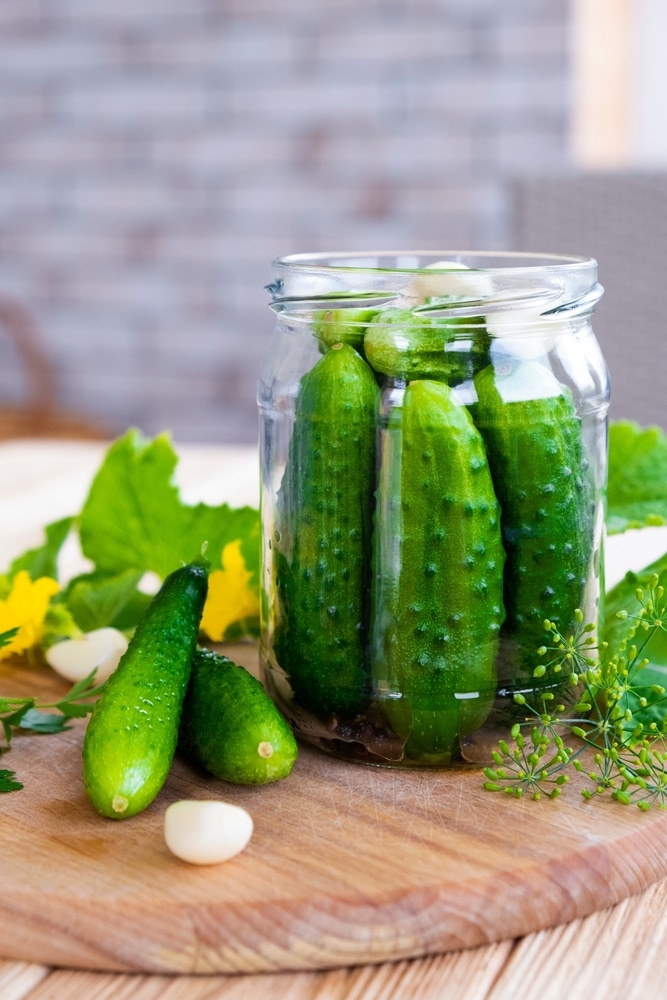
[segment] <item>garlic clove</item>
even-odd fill
[[[414,278],[411,287],[412,296],[419,302],[440,298],[449,299],[452,305],[463,305],[467,300],[475,301],[492,295],[492,284],[488,276],[471,269],[466,265],[452,261],[439,261],[428,265],[423,270],[435,272],[430,274],[421,273]]]
[[[122,655],[127,650],[128,642],[123,633],[114,628],[107,627],[85,633],[78,637],[64,640],[53,645],[45,652],[45,660],[60,675],[73,682],[83,679],[96,669],[95,683],[101,683],[107,679],[116,668]]]
[[[500,341],[507,352],[518,359],[533,360],[546,356],[553,348],[558,338],[570,329],[570,325],[567,321],[543,317],[537,309],[517,309],[501,311],[486,315],[486,329],[490,336]]]
[[[166,810],[164,824],[164,834],[166,845],[175,856],[188,863],[200,865],[218,864],[234,857],[246,847],[253,833],[253,821],[248,812],[239,806],[215,800],[181,800],[170,805]]]

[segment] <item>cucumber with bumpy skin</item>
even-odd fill
[[[290,727],[266,693],[260,682],[245,669],[226,657],[210,650],[198,649],[193,657],[191,674],[181,718],[178,747],[183,754],[218,778],[237,784],[262,785],[287,777],[291,772],[298,753],[297,744]]]
[[[495,696],[498,636],[503,617],[502,586],[504,556],[500,535],[499,512],[482,440],[468,413],[445,384],[428,380],[412,382],[405,391],[402,405],[393,409],[382,437],[381,467],[375,520],[372,666],[377,698],[392,728],[406,740],[405,757],[433,765],[456,760],[461,741],[481,726],[491,709]]]
[[[323,345],[325,349],[331,349],[335,344],[346,343],[353,347],[364,358],[364,340],[366,329],[369,323],[376,314],[377,309],[369,309],[333,308],[316,312],[313,317],[312,328],[315,335]]]
[[[480,318],[442,318],[416,314],[408,310],[391,309],[378,313],[368,325],[364,339],[364,347],[368,361],[377,372],[392,377],[406,380],[420,378],[441,380],[450,385],[456,385],[471,378],[488,363],[488,337]]]
[[[566,636],[573,630],[575,609],[581,608],[592,551],[592,513],[591,492],[587,479],[581,425],[569,392],[546,367],[536,362],[504,358],[476,375],[475,384],[478,400],[470,409],[484,439],[497,495],[501,506],[503,539],[507,555],[504,592],[507,617],[502,634],[502,683],[511,691],[541,689],[531,674],[541,659],[536,652],[545,642],[544,620],[553,620]]]
[[[208,584],[208,562],[200,558],[169,575],[151,602],[115,672],[111,675],[91,715],[83,744],[84,786],[89,799],[102,815],[117,819],[130,817],[147,807],[157,795],[167,777],[176,746],[180,718]]]
[[[274,547],[279,610],[274,645],[277,661],[287,675],[297,703],[321,718],[353,714],[367,705],[370,687],[366,653],[368,626],[370,571],[369,559],[375,474],[375,429],[378,389],[370,368],[350,345],[337,344],[303,377],[297,399],[295,421],[287,462],[278,497]]]

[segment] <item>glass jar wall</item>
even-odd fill
[[[591,327],[591,314],[602,292],[591,258],[446,252],[296,255],[274,261],[270,290],[277,323],[259,378],[263,553],[261,661],[267,688],[300,737],[344,758],[388,765],[421,767],[487,763],[498,739],[522,710],[516,695],[537,706],[546,692],[567,699],[566,680],[544,666],[545,620],[554,622],[564,635],[572,631],[579,608],[587,621],[599,621],[603,592],[603,503],[606,474],[607,371]]]

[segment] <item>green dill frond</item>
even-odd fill
[[[535,800],[558,797],[569,780],[569,771],[585,775],[592,785],[580,792],[586,801],[603,794],[624,805],[634,804],[644,812],[652,806],[667,808],[667,688],[657,682],[645,650],[654,635],[667,631],[667,601],[657,573],[635,591],[636,608],[617,610],[614,617],[619,624],[607,632],[612,641],[597,643],[594,623],[585,623],[581,610],[576,613],[572,632],[565,636],[553,621],[543,623],[549,639],[537,652],[544,661],[534,670],[535,679],[565,677],[575,697],[569,706],[554,705],[555,693],[542,691],[539,705],[532,704],[521,694],[513,698],[523,711],[523,721],[513,723],[508,740],[499,740],[499,751],[493,754],[494,767],[486,771],[486,788],[519,797],[526,795]]]

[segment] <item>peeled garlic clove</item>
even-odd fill
[[[108,627],[85,633],[78,637],[64,640],[53,645],[45,652],[45,660],[60,675],[73,682],[83,679],[96,669],[95,682],[100,684],[107,679],[116,668],[121,657],[127,648],[128,642],[124,634],[114,628]]]
[[[201,800],[183,800],[170,804],[165,813],[164,834],[167,847],[178,858],[191,864],[208,865],[220,863],[231,859],[245,848],[252,836],[253,822],[248,812],[239,806],[219,801]]]
[[[439,261],[427,265],[423,270],[435,272],[431,274],[419,274],[412,280],[411,291],[418,302],[440,298],[449,299],[452,306],[464,304],[468,299],[473,301],[487,297],[492,294],[492,285],[489,278],[461,263],[452,261]]]
[[[497,313],[486,315],[486,327],[488,334],[501,342],[508,353],[517,358],[527,360],[535,359],[545,356],[554,346],[558,337],[571,328],[567,321],[543,317],[538,310],[524,309],[498,311]]]

